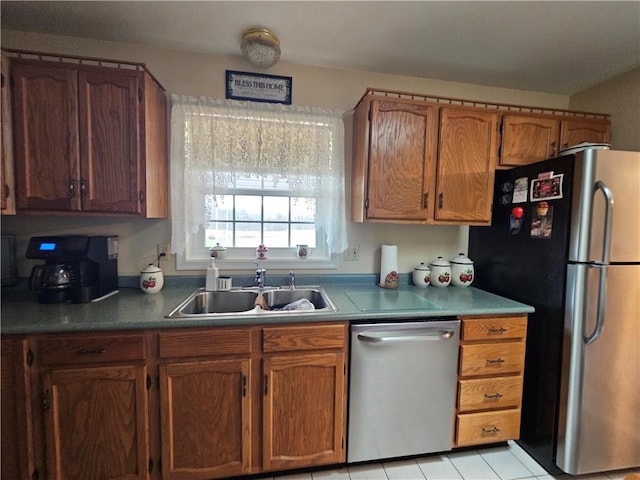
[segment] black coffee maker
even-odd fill
[[[118,282],[117,260],[118,252],[117,236],[77,235],[68,235],[64,236],[46,236],[30,238],[25,258],[45,260],[45,264],[33,267],[30,279],[30,288],[38,293],[39,303],[61,303],[69,300],[74,303],[86,303],[117,292]]]

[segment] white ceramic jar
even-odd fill
[[[162,289],[164,281],[162,269],[152,264],[148,264],[150,265],[140,272],[140,288],[143,292],[148,294],[157,293]]]
[[[422,262],[414,268],[413,273],[413,284],[419,287],[426,288],[430,283],[430,270],[429,266]]]
[[[474,276],[474,266],[473,261],[466,257],[463,253],[459,253],[459,255],[451,259],[452,281],[453,285],[460,287],[464,287],[468,286],[472,283]]]
[[[438,287],[446,287],[450,284],[451,280],[451,267],[450,262],[446,260],[440,256],[431,261],[429,265],[431,271],[430,280],[432,285]]]

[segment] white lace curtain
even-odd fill
[[[173,94],[171,116],[171,176],[172,252],[182,254],[185,250],[187,233],[194,234],[209,221],[204,200],[206,194],[225,194],[235,183],[236,176],[250,174],[285,180],[294,196],[316,198],[316,224],[326,239],[329,253],[341,253],[347,248],[344,176],[344,131],[343,112],[315,107],[293,106],[253,102],[244,102]]]

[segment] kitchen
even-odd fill
[[[294,103],[316,105],[350,110],[368,86],[377,85],[393,89],[461,98],[480,98],[487,101],[563,109],[601,110],[613,114],[612,140],[618,149],[638,150],[637,140],[638,120],[630,112],[631,122],[615,123],[629,110],[633,110],[633,101],[627,103],[624,91],[629,96],[637,95],[638,69],[590,91],[573,97],[410,77],[288,64],[284,60],[268,72],[294,77]],[[224,89],[224,69],[247,70],[248,65],[237,55],[220,58],[220,62],[211,62],[210,55],[167,50],[133,44],[87,40],[48,34],[28,33],[3,29],[3,46],[38,51],[53,50],[48,46],[55,45],[55,52],[144,62],[169,91],[187,94],[221,96]],[[167,220],[136,220],[97,218],[2,216],[3,232],[15,233],[18,243],[18,251],[23,252],[30,236],[53,233],[65,234],[90,231],[97,234],[117,234],[120,238],[119,274],[136,278],[141,268],[155,260],[157,243],[168,243],[171,222]],[[381,243],[396,243],[400,244],[399,271],[408,273],[419,261],[427,261],[439,254],[448,259],[467,249],[467,231],[465,227],[364,224],[349,223],[349,241],[359,246],[359,261],[340,262],[337,274],[373,274],[378,270]],[[166,277],[181,275],[196,275],[204,272],[176,271],[173,257],[162,264]],[[19,277],[27,276],[33,263],[18,256]],[[245,271],[237,270],[228,272],[235,275],[252,273],[253,264],[249,262]],[[350,128],[347,123],[345,149],[350,152]],[[302,269],[296,273],[310,273]]]

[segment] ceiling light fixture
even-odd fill
[[[281,53],[280,46],[280,42],[277,36],[269,30],[264,28],[250,28],[243,33],[241,44],[241,50],[244,57],[253,65],[262,68],[268,68],[274,65],[279,60]]]

